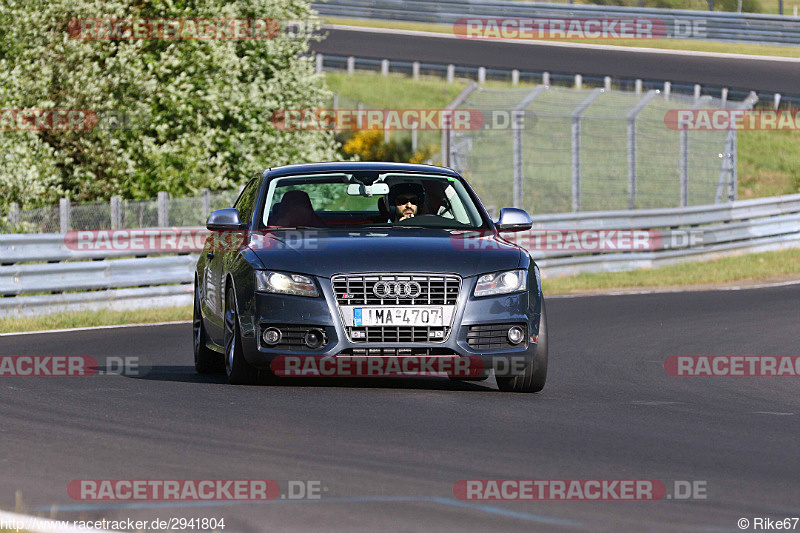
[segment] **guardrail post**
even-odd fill
[[[722,88],[721,93],[721,98],[723,107],[727,107],[728,93],[728,88]]]
[[[635,94],[641,94],[643,89],[642,84],[642,80],[640,79],[636,79],[635,82]]]
[[[781,94],[779,93],[775,93],[774,96],[774,107],[776,111],[777,111],[780,105],[781,98]]]
[[[546,71],[542,73],[542,85],[549,86],[550,84],[550,73]]]
[[[210,193],[209,189],[205,188],[200,190],[201,208],[204,216],[206,217],[210,214],[211,210]]]
[[[582,75],[578,74],[576,74],[574,78],[574,88],[580,90],[582,89]]]
[[[637,164],[637,151],[636,120],[638,115],[647,105],[658,94],[658,90],[650,90],[631,110],[627,116],[627,151],[628,173],[628,209],[635,209],[637,190],[638,173]]]
[[[388,59],[383,59],[381,62],[381,72],[382,76],[388,76],[389,72],[389,67],[390,63]]]
[[[701,94],[701,85],[699,84],[695,84],[694,87],[694,99],[696,100],[700,98]]]
[[[486,68],[484,67],[479,67],[478,72],[478,83],[480,84],[484,84],[486,80]]]
[[[671,86],[671,82],[665,80],[664,85],[664,90],[663,88],[664,93],[664,97],[665,99],[669,99],[670,98]]]
[[[159,227],[169,227],[169,217],[168,206],[169,194],[165,191],[160,191],[157,198],[158,206],[158,221]]]
[[[316,56],[316,73],[320,75],[323,71],[324,65],[324,55],[318,53]]]
[[[412,63],[412,76],[414,80],[419,80],[420,72],[420,64],[417,60]]]
[[[523,136],[524,126],[523,119],[525,110],[541,93],[549,88],[548,86],[540,85],[527,94],[514,108],[512,115],[512,148],[513,170],[513,206],[519,208],[523,208],[524,201],[523,192],[524,173],[523,172]]]
[[[20,213],[19,206],[17,202],[10,203],[9,216],[9,222],[13,231],[19,226]]]
[[[580,210],[580,180],[581,176],[580,163],[581,141],[581,115],[603,91],[602,89],[593,89],[589,95],[573,112],[571,116],[572,120],[571,133],[572,140],[571,145],[572,179],[572,209],[575,213]]]
[[[121,196],[112,196],[110,200],[110,204],[111,226],[112,229],[120,229],[122,225],[121,208]]]
[[[354,56],[350,56],[348,57],[347,58],[347,73],[348,75],[352,75],[354,74],[355,66],[355,58]]]
[[[60,198],[60,233],[67,233],[71,228],[71,206],[69,198]]]
[[[455,65],[451,64],[447,64],[447,83],[452,83],[454,82],[455,74]]]
[[[513,69],[512,72],[512,85],[518,85],[519,83],[519,79],[520,73],[518,69]]]
[[[607,91],[611,91],[611,77],[609,76],[605,76],[604,79],[604,89]]]

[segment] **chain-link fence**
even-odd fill
[[[481,113],[484,118],[483,128],[449,132],[449,148],[444,146],[448,164],[464,174],[488,207],[521,206],[533,213],[548,213],[672,207],[718,203],[736,199],[736,131],[690,131],[668,126],[667,114],[670,110],[727,109],[749,109],[755,101],[755,95],[742,102],[724,101],[707,96],[666,95],[656,90],[640,93],[591,89],[579,89],[541,85],[531,89],[496,90],[476,87],[458,98],[457,109]]]
[[[157,198],[142,200],[127,200],[115,197],[108,201],[72,203],[67,199],[62,199],[59,205],[21,210],[13,203],[8,213],[0,213],[0,233],[57,233],[72,230],[133,229],[176,226],[181,227],[203,226],[212,210],[233,206],[239,194],[239,189],[232,190],[211,192],[203,189],[200,195],[192,197],[171,198],[167,193],[160,193]]]

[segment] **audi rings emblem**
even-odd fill
[[[386,281],[380,281],[374,285],[373,290],[374,294],[379,298],[395,298],[414,299],[420,296],[422,289],[419,283],[412,281],[408,282]]]

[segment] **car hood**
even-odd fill
[[[293,230],[280,230],[258,235],[256,240],[251,238],[249,246],[267,269],[304,273],[324,277],[342,273],[379,271],[388,272],[451,272],[466,277],[483,273],[517,268],[520,264],[521,250],[516,246],[498,238],[490,231],[470,231],[409,227],[398,228]]]

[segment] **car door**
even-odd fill
[[[205,305],[209,312],[207,319],[207,333],[216,344],[223,345],[224,341],[224,301],[225,293],[224,276],[226,272],[225,266],[232,261],[232,254],[238,253],[236,247],[225,246],[225,243],[235,242],[229,236],[222,236],[213,240],[214,246],[207,245],[203,252],[206,256],[205,273],[205,289],[204,293],[206,297]],[[239,210],[241,221],[250,224],[258,193],[259,178],[253,178],[243,189],[239,197],[233,207]]]

